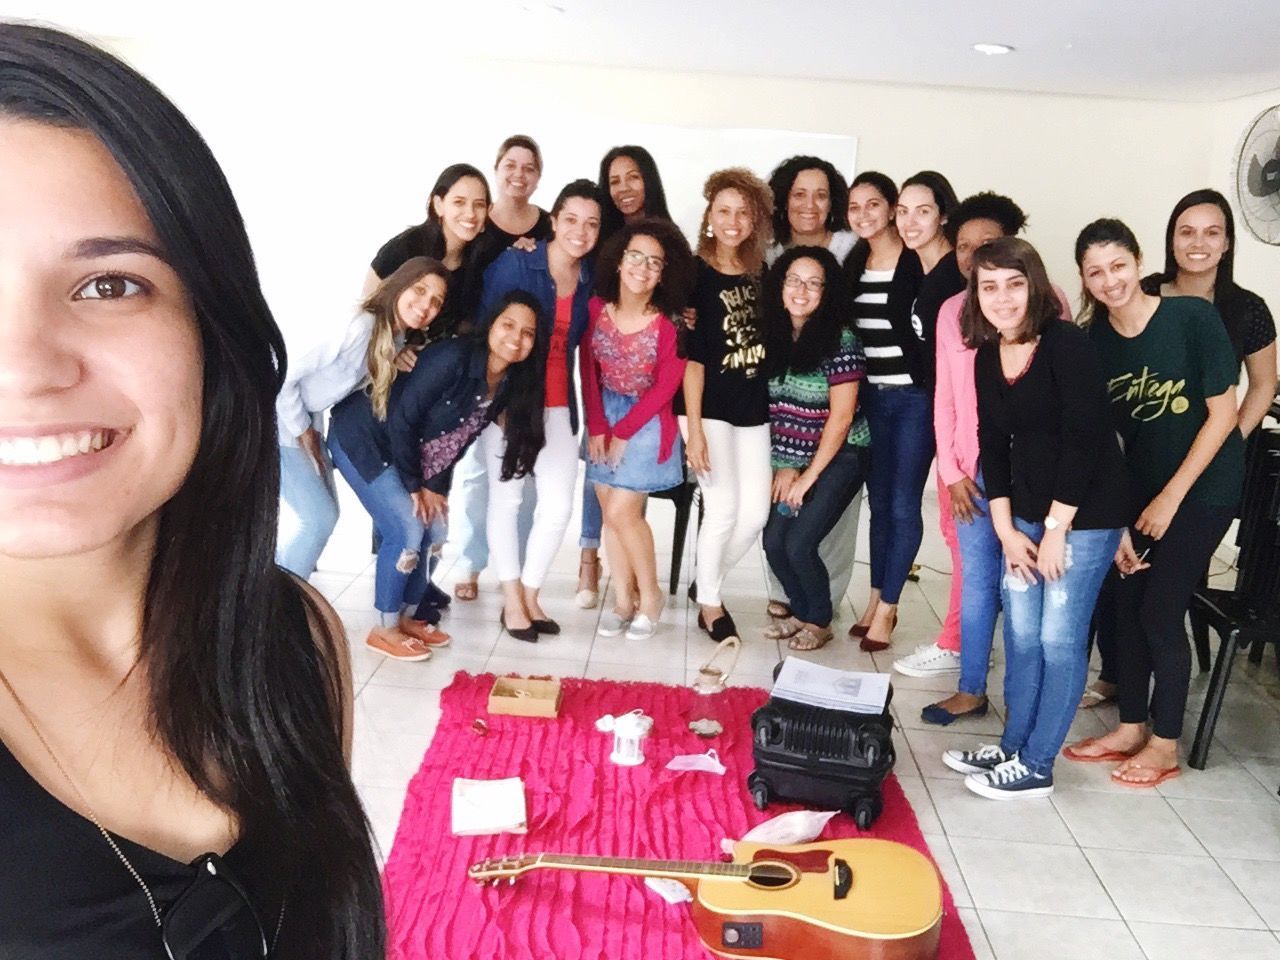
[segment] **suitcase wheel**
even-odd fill
[[[853,817],[858,828],[862,830],[869,829],[881,812],[881,803],[878,798],[864,797],[855,803],[852,812]]]
[[[753,802],[758,809],[762,811],[766,809],[770,801],[770,791],[767,783],[757,778],[750,786],[750,791]]]

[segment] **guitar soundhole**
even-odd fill
[[[769,889],[778,889],[792,885],[797,879],[795,870],[790,865],[778,862],[759,862],[752,865],[749,878],[749,882],[759,887]]]

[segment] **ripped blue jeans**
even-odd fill
[[[1087,644],[1090,622],[1101,584],[1112,563],[1121,535],[1121,529],[1069,530],[1066,541],[1065,574],[1051,584],[1038,577],[1031,585],[1006,572],[1001,587],[1005,618],[1006,679],[1005,688],[1007,715],[1001,746],[1007,755],[1015,753],[1033,773],[1049,774],[1074,717],[1087,677]],[[1038,544],[1044,535],[1043,525],[1014,518],[1015,527]]]

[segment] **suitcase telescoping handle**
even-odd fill
[[[701,693],[716,693],[722,691],[736,666],[741,650],[741,640],[736,636],[730,636],[721,642],[705,663],[699,668],[698,675],[693,684],[694,689]],[[716,662],[725,652],[732,650],[732,657],[726,670],[716,666]]]

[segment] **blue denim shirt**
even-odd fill
[[[549,271],[546,241],[540,241],[534,250],[526,252],[512,247],[504,251],[486,270],[478,316],[487,316],[500,297],[513,290],[522,290],[534,296],[543,308],[544,333],[549,340],[554,328],[557,293],[554,279]],[[588,327],[588,302],[591,296],[593,273],[591,264],[584,260],[581,264],[578,285],[574,294],[566,354],[569,411],[574,434],[580,429],[576,395],[576,351]]]
[[[425,347],[411,372],[397,376],[388,399],[388,420],[380,421],[374,416],[369,395],[362,389],[351,394],[332,409],[330,431],[362,477],[370,483],[393,464],[407,490],[412,493],[425,486],[433,492],[447,495],[451,483],[452,467],[423,481],[420,450],[424,442],[454,430],[468,418],[487,393],[486,371],[488,351],[484,340],[467,337],[442,341]],[[506,397],[507,378],[503,376],[485,418],[490,422],[502,412]],[[468,445],[459,449],[459,458]]]

